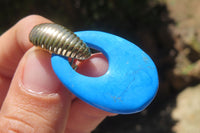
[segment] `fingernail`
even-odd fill
[[[23,77],[23,82],[25,89],[26,89],[32,92],[39,93],[44,93],[46,94],[55,93],[55,91],[59,88],[60,84],[60,82],[53,71],[50,61],[50,56],[48,53],[41,50],[37,50],[37,49],[35,50],[30,52],[27,56],[24,68]]]

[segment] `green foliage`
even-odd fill
[[[200,53],[200,43],[197,39],[196,37],[192,37],[194,38],[192,39],[190,44],[188,45],[192,45],[191,46],[195,51],[196,49],[196,52]]]

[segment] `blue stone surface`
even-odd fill
[[[56,74],[61,81],[71,92],[84,101],[91,105],[103,110],[114,113],[125,114],[135,113],[140,111],[149,105],[155,96],[158,88],[158,77],[157,70],[155,65],[149,56],[142,50],[134,44],[127,40],[115,35],[103,32],[97,31],[81,31],[79,32],[74,32],[90,47],[96,49],[102,52],[107,58],[109,63],[109,67],[107,72],[103,75],[99,77],[90,77],[82,75],[73,70],[69,63],[67,59],[58,55],[53,55],[51,59],[52,66]]]

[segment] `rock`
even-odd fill
[[[199,16],[200,10],[199,5],[200,1],[198,0],[181,0],[181,3],[180,0],[166,0],[166,5],[167,3],[170,14],[170,17],[174,19],[176,23],[176,25],[174,25],[174,27],[173,31],[175,35],[180,36],[180,38],[183,42],[184,43],[193,49],[200,54],[200,28],[199,21],[200,23]]]
[[[172,118],[176,120],[177,120],[177,122],[173,128],[173,131],[176,133],[200,133],[200,84],[194,87],[189,87],[187,88],[182,92],[178,95],[176,103],[177,104],[173,111],[172,112]]]

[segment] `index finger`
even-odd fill
[[[31,15],[26,17],[21,20],[11,28],[2,35],[0,37],[0,75],[1,77],[12,78],[19,61],[27,50],[33,46],[30,42],[28,37],[31,30],[35,25],[42,23],[51,23],[51,21],[47,19],[37,15]]]

